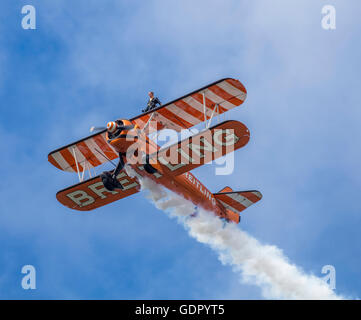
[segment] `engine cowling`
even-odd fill
[[[135,143],[138,139],[137,130],[137,125],[133,125],[129,120],[120,120],[112,121],[108,122],[107,127],[106,138],[108,143],[119,153],[126,153],[129,147]]]

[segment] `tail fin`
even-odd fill
[[[223,206],[227,211],[228,215],[232,216],[237,215],[239,216],[239,213],[246,209],[253,204],[261,200],[262,196],[260,192],[255,190],[251,191],[234,191],[229,187],[227,186],[217,193],[214,194],[214,196]]]
[[[233,192],[233,189],[231,187],[227,186],[225,187],[218,192],[218,195],[220,193],[229,192]]]

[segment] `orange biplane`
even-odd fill
[[[246,145],[250,137],[249,131],[245,125],[237,121],[225,121],[213,126],[211,124],[214,118],[243,103],[247,93],[245,87],[237,79],[222,79],[173,101],[128,120],[122,119],[109,122],[106,127],[92,127],[91,131],[96,133],[49,153],[48,161],[60,170],[77,173],[80,182],[58,192],[56,196],[58,201],[69,208],[82,211],[89,211],[134,194],[141,190],[137,176],[146,176],[159,184],[193,202],[196,207],[202,207],[229,221],[239,223],[241,211],[260,200],[262,196],[259,191],[233,191],[229,186],[216,193],[211,192],[189,171],[228,154]],[[204,128],[191,136],[165,147],[161,147],[151,137],[158,134],[161,130],[170,129],[178,134],[204,123]],[[93,176],[94,168],[109,162],[115,166],[115,170],[105,171],[99,175]],[[127,174],[126,163],[134,170],[137,175]],[[118,158],[117,166],[112,162]],[[89,178],[85,179],[86,172]]]

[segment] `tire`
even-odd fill
[[[157,171],[158,170],[154,168],[149,162],[149,157],[147,154],[146,159],[146,163],[144,164],[144,168],[147,173],[152,174],[156,173]]]
[[[157,172],[157,169],[156,169],[152,166],[149,164],[145,164],[144,167],[145,171],[150,174],[153,174]]]
[[[115,189],[115,185],[112,177],[110,173],[108,172],[103,172],[100,176],[102,180],[102,182],[106,190],[107,189],[109,191],[113,191]]]

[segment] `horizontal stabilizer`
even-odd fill
[[[223,189],[218,193],[215,193],[214,196],[225,208],[234,212],[241,212],[260,200],[262,199],[262,194],[258,191],[232,191],[231,187],[227,187]]]

